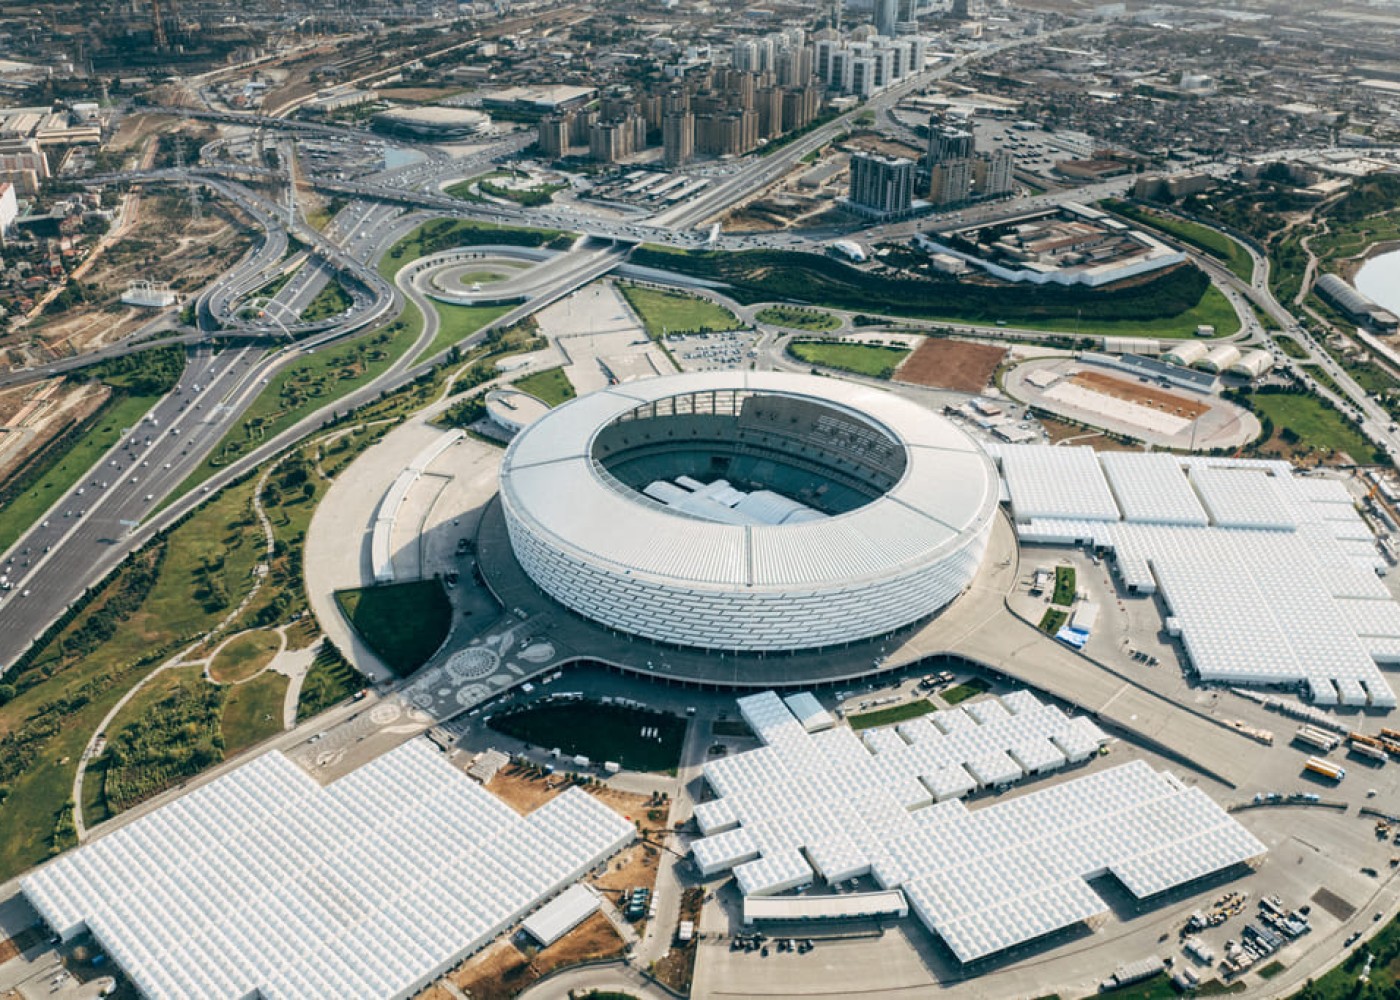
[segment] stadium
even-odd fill
[[[820,649],[879,636],[930,617],[967,588],[982,561],[997,511],[999,481],[991,459],[967,434],[944,418],[892,393],[807,375],[741,372],[688,374],[617,385],[559,406],[517,434],[503,458],[499,493],[512,551],[532,582],[560,604],[615,631],[683,647],[753,653]]]

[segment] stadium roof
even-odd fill
[[[570,789],[523,818],[456,768],[426,740],[413,740],[323,788],[280,752],[272,751],[53,862],[20,881],[26,897],[54,931],[66,939],[88,928],[145,997],[190,1000],[256,996],[269,1000],[317,997],[395,998],[411,995],[630,841],[636,832],[623,817],[579,789]]]
[[[916,915],[966,964],[1109,910],[1086,880],[1111,871],[1135,897],[1148,897],[1261,855],[1266,848],[1201,791],[1138,760],[971,811],[955,797],[933,805],[919,778],[941,764],[940,749],[959,740],[977,742],[989,727],[1026,745],[1059,746],[1056,738],[1044,738],[1044,704],[1020,690],[974,715],[957,709],[865,734],[865,745],[846,727],[809,735],[772,692],[740,700],[741,710],[766,746],[705,765],[705,776],[720,798],[696,806],[696,819],[709,836],[692,844],[696,861],[706,873],[732,867],[744,895],[766,895],[804,884],[815,876],[801,849],[830,882],[870,873],[883,889],[902,888]]]
[[[633,577],[667,582],[684,581],[707,587],[781,590],[796,585],[848,584],[887,576],[893,569],[925,564],[960,548],[995,516],[998,486],[995,471],[982,448],[949,420],[890,392],[807,375],[751,372],[687,374],[615,385],[561,405],[517,435],[502,463],[502,491],[516,513],[561,547]],[[906,453],[905,474],[888,493],[848,513],[804,523],[777,525],[724,524],[687,517],[605,482],[592,456],[592,442],[599,429],[644,403],[688,394],[730,390],[793,395],[842,412],[888,433]]]

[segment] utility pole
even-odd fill
[[[168,47],[168,42],[165,30],[161,0],[151,0],[151,7],[153,42],[154,48],[158,51],[165,51]]]

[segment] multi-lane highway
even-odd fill
[[[178,388],[159,401],[139,424],[124,431],[119,442],[8,551],[0,563],[8,588],[0,593],[0,665],[7,667],[52,618],[125,556],[130,532],[196,467],[236,421],[239,414],[261,388],[264,350],[252,347],[216,354],[207,347],[194,348]]]
[[[132,429],[116,449],[3,558],[11,589],[0,595],[0,671],[75,598],[135,547],[196,504],[202,493],[181,497],[156,517],[147,517],[234,425],[263,384],[287,359],[383,320],[406,297],[422,310],[426,319],[418,341],[384,374],[327,408],[315,412],[211,478],[205,487],[213,492],[321,425],[330,412],[344,413],[424,372],[428,364],[410,365],[437,334],[438,318],[419,283],[421,267],[401,271],[397,291],[372,266],[390,245],[428,216],[415,211],[515,225],[549,226],[593,236],[531,282],[530,299],[492,325],[511,324],[619,265],[632,245],[643,240],[683,247],[703,246],[707,237],[693,228],[777,181],[807,155],[850,127],[852,111],[785,147],[734,170],[693,199],[645,220],[616,218],[561,204],[539,211],[489,203],[468,203],[440,193],[442,186],[517,153],[532,137],[517,133],[455,160],[433,147],[420,147],[417,161],[353,180],[303,174],[314,187],[353,199],[321,234],[234,180],[246,168],[211,165],[122,176],[123,181],[197,179],[237,205],[264,231],[264,240],[197,299],[206,326],[227,325],[267,335],[307,329],[295,320],[334,273],[356,299],[352,312],[322,323],[294,349],[248,348],[220,358],[196,346],[180,390],[160,402],[142,427]],[[1072,200],[1093,199],[1122,191],[1120,180],[1022,201],[878,228],[870,236],[891,240],[932,224],[986,219]],[[1320,350],[1316,358],[1363,413],[1366,432],[1400,455],[1400,440],[1388,432],[1389,418]],[[306,261],[259,321],[238,317],[242,302],[298,259],[287,254],[292,235],[309,248]],[[884,111],[910,92],[954,71],[968,61],[1041,38],[1015,40],[939,65],[877,96],[861,110]],[[197,112],[196,117],[271,129],[296,128],[363,141],[357,130],[214,112]],[[1267,295],[1267,266],[1257,268],[1253,286],[1212,272],[1236,296],[1250,296],[1289,329],[1293,318]],[[723,236],[714,244],[731,249],[811,244],[814,233]],[[52,365],[43,372],[11,374],[4,383],[38,376],[67,366]],[[169,340],[192,342],[207,334],[183,333]],[[111,355],[138,348],[118,346]],[[466,342],[484,339],[485,329]]]

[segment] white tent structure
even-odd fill
[[[144,996],[156,1000],[223,1000],[256,996],[266,1000],[304,1000],[309,997],[399,998],[412,995],[631,841],[636,831],[623,817],[579,789],[570,789],[524,818],[453,766],[427,741],[418,738],[324,787],[275,750],[46,865],[20,882],[23,893],[53,931],[66,940],[89,929]]]
[[[1334,479],[1299,475],[1285,462],[1120,453],[1095,456],[1091,449],[994,446],[1004,473],[1020,541],[1063,545],[1085,540],[1113,552],[1115,570],[1130,593],[1161,593],[1179,631],[1190,665],[1202,679],[1233,684],[1304,685],[1316,704],[1396,708],[1396,696],[1377,664],[1400,662],[1400,609],[1374,571],[1383,564],[1372,535],[1344,484]],[[1109,515],[1087,463],[1098,468],[1122,515]],[[1044,502],[1059,489],[1059,503]]]
[[[596,891],[585,883],[576,883],[542,907],[524,921],[522,929],[544,947],[548,947],[599,909],[600,899]]]
[[[1071,720],[1048,743],[1043,737],[1047,707],[1023,690],[980,712],[988,722],[954,709],[941,720],[916,719],[862,742],[846,727],[808,734],[773,692],[740,699],[740,709],[765,744],[762,748],[706,764],[705,777],[719,798],[696,806],[696,819],[707,836],[692,845],[701,873],[712,875],[732,868],[745,899],[766,897],[822,876],[833,882],[868,874],[885,890],[902,889],[915,915],[966,964],[1087,919],[1109,908],[1085,881],[1109,871],[1140,899],[1260,856],[1266,848],[1203,793],[1138,760],[972,811],[954,797],[930,805],[931,791],[919,780],[950,746],[960,747],[952,756],[968,760],[966,774],[992,772],[999,754],[1019,770],[1022,753],[1033,767],[1055,766],[1061,735],[1068,746],[1080,750],[1093,724],[1082,717]],[[1014,746],[967,759],[969,747]],[[809,916],[801,906],[777,908],[798,918]]]

